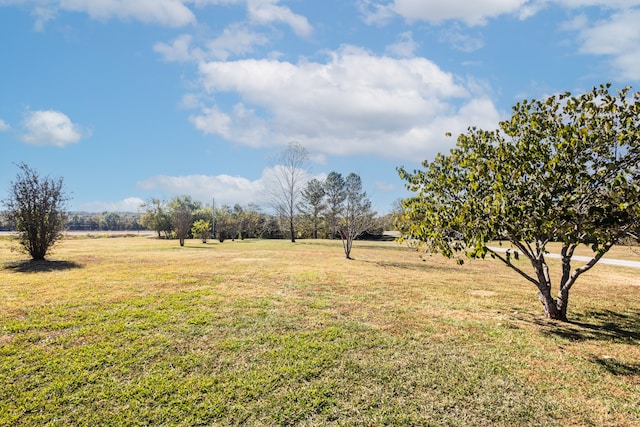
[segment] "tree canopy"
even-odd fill
[[[462,254],[474,258],[490,255],[500,260],[536,286],[546,314],[550,318],[566,320],[569,292],[579,276],[594,266],[611,247],[627,237],[635,238],[640,222],[640,94],[627,88],[613,94],[608,83],[578,96],[573,96],[568,92],[541,100],[523,101],[514,106],[512,118],[500,123],[499,129],[490,131],[473,128],[458,137],[456,147],[447,155],[440,154],[431,162],[423,162],[424,169],[411,173],[402,168],[397,169],[414,195],[403,202],[404,214],[397,223],[406,238],[418,242],[430,250],[452,257]],[[547,244],[553,241],[561,242],[561,271],[557,297],[553,298],[551,274],[545,257]],[[583,243],[594,252],[589,261],[573,270],[571,265],[574,252]],[[513,245],[505,253],[489,245],[493,239],[506,239]],[[517,260],[522,253],[529,261],[534,272],[529,274]]]
[[[201,208],[201,202],[192,199],[191,196],[185,195],[174,197],[168,204],[172,224],[177,237],[179,241],[180,246],[184,246],[185,240],[188,236],[194,220],[194,213]]]
[[[164,202],[157,198],[153,198],[141,206],[144,211],[141,217],[141,224],[145,227],[156,231],[159,239],[163,235],[168,238],[171,234],[173,227],[168,206]]]
[[[307,182],[306,186],[302,192],[302,210],[311,220],[313,226],[313,230],[312,234],[314,239],[318,239],[318,230],[320,221],[320,217],[326,207],[325,200],[325,194],[324,183],[317,178],[313,178]]]
[[[324,182],[324,191],[326,196],[327,216],[331,226],[331,238],[334,239],[338,230],[338,224],[340,216],[343,211],[343,204],[346,198],[345,185],[345,180],[340,173],[333,171],[328,174],[328,175]]]
[[[65,208],[69,198],[65,192],[62,178],[54,179],[40,176],[37,171],[22,163],[18,165],[20,171],[15,179],[11,184],[8,197],[4,202],[9,220],[16,228],[18,232],[17,239],[21,247],[35,260],[44,260],[54,244],[61,239],[66,215]]]

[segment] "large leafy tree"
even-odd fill
[[[40,176],[37,171],[32,169],[27,165],[22,163],[17,166],[20,170],[15,180],[11,184],[8,198],[4,202],[8,219],[15,227],[18,233],[16,238],[22,248],[35,260],[43,260],[50,251],[55,243],[61,239],[66,217],[66,203],[69,199],[65,192],[62,178],[54,179]]]
[[[612,94],[609,85],[603,85],[579,96],[564,93],[541,100],[524,101],[514,106],[512,118],[501,123],[498,130],[488,131],[472,128],[458,138],[456,147],[447,155],[438,155],[433,162],[423,162],[424,170],[410,173],[399,167],[399,173],[415,196],[404,201],[405,211],[399,225],[405,236],[449,257],[464,254],[469,257],[484,257],[489,253],[536,286],[546,317],[566,321],[570,290],[580,275],[592,268],[611,247],[632,234],[640,224],[640,94],[630,92],[629,87]],[[561,269],[557,293],[554,297],[550,269],[546,259],[548,242],[561,242]],[[589,261],[574,268],[572,264],[574,252],[581,245],[586,245],[594,252]],[[504,253],[490,246],[491,239],[507,239],[513,246]],[[523,254],[532,266],[531,271],[516,260]]]

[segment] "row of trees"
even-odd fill
[[[350,259],[354,240],[375,226],[375,216],[359,175],[351,172],[346,178],[337,172],[331,172],[323,182],[317,178],[309,180],[306,168],[309,153],[300,144],[293,142],[281,153],[274,171],[271,187],[271,206],[275,212],[275,216],[264,215],[256,205],[245,208],[239,206],[203,207],[201,203],[186,196],[179,196],[166,203],[155,198],[143,206],[144,213],[141,220],[143,226],[157,231],[159,237],[177,236],[182,246],[186,237],[197,237],[204,241],[212,235],[221,242],[227,239],[254,237],[279,238],[286,234],[293,243],[300,237],[341,237],[346,258]]]
[[[70,212],[67,216],[66,229],[74,231],[139,231],[145,228],[140,222],[140,216],[138,213],[118,212],[104,212],[100,213],[80,212]]]
[[[292,211],[279,209],[277,215],[269,215],[260,211],[259,207],[252,205],[245,208],[238,204],[232,207],[225,205],[219,207],[203,206],[201,202],[193,199],[189,196],[178,196],[167,202],[154,198],[142,206],[143,212],[140,221],[145,228],[155,230],[160,238],[178,238],[182,247],[186,238],[197,238],[205,242],[213,236],[221,242],[230,239],[259,238],[281,238],[287,235],[293,243],[298,238],[341,238],[346,257],[350,259],[353,241],[366,232],[382,232],[382,219],[377,219],[371,208],[371,203],[362,187],[361,177],[351,172],[346,178],[336,172],[331,172],[325,180],[312,179],[295,191],[297,201]]]
[[[182,246],[185,238],[197,238],[205,242],[212,236],[222,242],[229,239],[260,238],[278,238],[282,237],[281,227],[276,218],[261,212],[259,206],[251,205],[245,208],[238,204],[231,207],[224,205],[216,208],[205,206],[200,202],[186,195],[176,197],[168,202],[157,199],[150,200],[141,207],[143,211],[140,221],[145,228],[156,231],[159,238],[178,238]]]

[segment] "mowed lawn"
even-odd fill
[[[600,264],[581,277],[571,293],[569,325],[545,320],[533,286],[494,260],[465,262],[464,267],[438,256],[423,256],[394,242],[355,242],[352,261],[346,260],[339,241],[305,240],[297,242],[256,240],[215,242],[188,241],[182,249],[177,242],[138,237],[76,238],[64,241],[46,263],[29,263],[24,256],[9,250],[9,240],[0,238],[0,425],[309,425],[472,425],[476,426],[549,425],[640,426],[640,270]],[[640,260],[636,252],[616,247],[616,256]]]

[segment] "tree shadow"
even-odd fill
[[[426,262],[420,263],[412,261],[391,261],[369,260],[365,259],[351,258],[351,260],[357,260],[364,263],[374,264],[379,267],[386,268],[394,268],[418,271],[431,271],[435,270],[443,272],[449,272],[453,274],[459,273],[460,270],[456,267],[443,265],[434,265]]]
[[[10,262],[5,265],[5,269],[20,273],[34,273],[47,272],[60,271],[74,269],[83,267],[83,265],[72,261],[39,260],[21,260],[23,261]]]
[[[590,311],[579,315],[579,319],[593,319],[596,321],[589,322],[578,320],[574,320],[567,322],[555,322],[539,319],[533,321],[544,328],[542,332],[547,335],[557,336],[572,341],[586,341],[590,340],[611,341],[619,341],[629,343],[640,343],[640,313],[632,312],[620,313],[609,310],[603,310],[599,311]]]
[[[599,365],[613,375],[618,376],[631,376],[640,375],[640,363],[624,363],[619,361],[612,357],[595,357],[591,360],[595,363]]]
[[[608,310],[601,310],[574,314],[580,320],[561,322],[540,318],[532,321],[541,327],[541,334],[558,337],[572,342],[603,341],[635,345],[640,344],[640,312],[629,312],[621,313]],[[600,366],[611,374],[617,376],[635,376],[640,375],[640,362],[625,363],[611,356],[592,356],[591,361]]]

